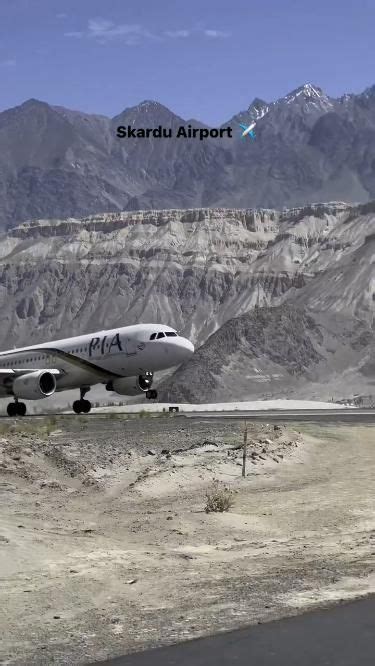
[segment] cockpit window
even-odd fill
[[[166,332],[152,333],[150,337],[150,340],[160,339],[166,336],[167,337],[177,337],[177,333],[172,331],[168,331]]]

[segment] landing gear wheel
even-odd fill
[[[91,408],[91,402],[87,400],[82,400],[80,401],[81,405],[81,411],[86,414],[90,412]]]
[[[26,412],[26,407],[25,403],[19,402],[17,403],[16,404],[16,411],[18,416],[25,416]]]
[[[80,414],[82,410],[81,409],[81,400],[77,400],[73,402],[73,410],[76,414]]]
[[[7,405],[7,412],[8,416],[13,417],[17,415],[17,404],[12,402]]]
[[[157,391],[152,389],[153,390],[148,390],[146,393],[146,398],[149,399],[156,399],[157,397]]]
[[[26,407],[25,403],[19,402],[12,402],[7,405],[7,411],[8,415],[12,417],[17,416],[25,416],[26,412]]]
[[[91,402],[87,400],[82,399],[80,400],[76,400],[73,404],[73,411],[77,414],[84,413],[86,414],[90,412],[91,408]]]

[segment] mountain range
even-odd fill
[[[221,207],[230,208],[289,208],[319,201],[337,200],[352,203],[364,203],[375,198],[375,86],[358,95],[348,94],[336,100],[328,96],[318,86],[306,84],[271,104],[256,98],[245,111],[240,112],[222,125],[233,127],[233,138],[197,140],[147,138],[118,139],[115,132],[119,125],[142,127],[176,127],[186,122],[160,103],[147,101],[125,110],[114,118],[80,113],[33,99],[0,113],[0,228],[5,230],[31,219],[57,219],[124,210]],[[240,123],[248,123],[256,119],[256,140],[241,137]],[[202,127],[197,121],[185,121]]]
[[[209,208],[111,213],[61,220],[34,220],[0,234],[0,345],[2,349],[142,322],[160,322],[171,325],[193,340],[198,348],[193,358],[160,385],[160,400],[220,401],[276,397],[340,399],[358,394],[375,396],[374,329],[375,293],[375,201],[355,206],[342,201],[297,207],[286,210]]]

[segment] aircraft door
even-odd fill
[[[138,345],[138,341],[135,339],[125,335],[124,340],[124,350],[127,356],[133,356],[137,354]]]

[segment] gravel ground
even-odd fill
[[[243,423],[186,421],[180,417],[134,417],[95,415],[88,418],[67,416],[27,419],[0,423],[0,464],[1,524],[0,531],[2,663],[15,665],[82,664],[118,654],[296,613],[306,608],[375,592],[375,531],[373,481],[375,469],[375,427],[248,424],[247,477],[241,477]],[[227,513],[205,513],[206,493],[215,481],[231,493],[233,505]]]

